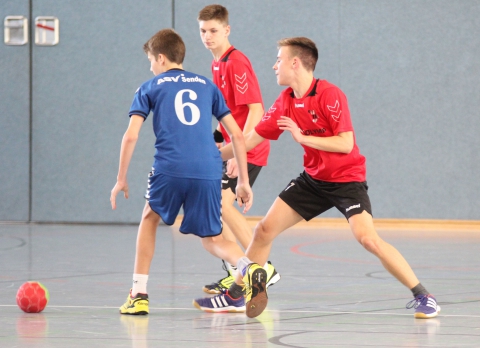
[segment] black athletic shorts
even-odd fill
[[[225,190],[229,188],[231,189],[234,194],[236,189],[237,183],[237,178],[229,178],[226,174],[226,170],[227,162],[226,160],[223,164],[222,188],[222,190]],[[248,167],[249,183],[251,187],[252,187],[257,177],[261,170],[262,166],[258,166],[250,163],[248,163],[247,169]]]
[[[287,186],[279,195],[282,200],[306,220],[308,221],[335,206],[348,220],[351,216],[362,213],[365,209],[372,216],[372,211],[368,193],[368,189],[367,182],[359,182],[339,183],[327,182],[314,179],[304,171],[298,178],[292,180]]]

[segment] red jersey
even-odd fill
[[[278,128],[277,121],[282,116],[288,116],[295,122],[304,135],[319,137],[329,137],[337,135],[342,132],[354,131],[351,120],[346,97],[339,88],[325,80],[314,79],[310,88],[303,98],[295,98],[292,88],[288,88],[281,93],[275,102],[265,115],[255,129],[258,134],[267,139],[276,140],[283,131]],[[323,151],[302,145],[305,151],[304,156],[304,164],[305,170],[313,179],[330,182],[364,182],[366,178],[366,172],[365,157],[359,151],[354,137],[354,145],[352,150],[349,154]]]
[[[212,69],[213,81],[221,91],[231,112],[239,127],[243,130],[248,116],[249,111],[248,104],[259,103],[263,104],[262,98],[258,81],[250,62],[245,55],[231,46],[218,61],[212,61]],[[266,166],[270,148],[269,140],[265,140],[247,153],[247,162],[259,166]],[[231,143],[230,138],[224,127],[220,124],[221,131],[226,143]]]

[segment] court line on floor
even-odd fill
[[[361,311],[356,312],[352,311],[329,311],[307,310],[268,310],[269,312],[284,313],[299,313],[318,314],[333,315],[337,314],[339,315],[344,314],[360,315],[383,316],[412,316],[411,312],[407,314],[393,313],[384,313]],[[100,306],[50,306],[49,304],[48,308],[53,309],[73,308],[80,309],[118,309],[118,307]],[[169,307],[150,307],[150,310],[171,311],[195,311],[200,313],[201,311],[195,308]],[[480,315],[464,315],[444,314],[440,314],[439,318],[444,317],[453,317],[476,318],[480,318]],[[5,307],[17,307],[17,305],[0,305],[0,308]],[[226,314],[224,313],[216,313],[219,314]],[[215,314],[214,312],[209,314]]]

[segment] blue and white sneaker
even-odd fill
[[[245,312],[245,301],[243,296],[237,299],[233,299],[228,293],[228,291],[223,291],[221,294],[211,297],[196,299],[193,301],[193,305],[197,308],[201,310],[206,312],[219,313],[241,313]]]
[[[427,319],[436,317],[441,310],[440,306],[438,305],[434,296],[429,294],[430,295],[421,295],[415,298],[411,301],[407,303],[406,308],[409,309],[414,308],[415,310],[414,317],[421,319]]]

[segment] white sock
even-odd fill
[[[136,296],[138,293],[147,294],[147,289],[148,275],[140,274],[133,274],[133,282],[131,294],[132,296]]]
[[[242,276],[246,275],[245,274],[245,270],[247,266],[251,263],[253,263],[245,256],[243,257],[241,257],[237,262],[237,270],[241,272]]]
[[[263,268],[266,270],[268,266],[268,261],[264,264]]]
[[[228,269],[229,270],[231,275],[232,275],[235,279],[238,273],[238,271],[236,267],[225,261],[226,264]]]

